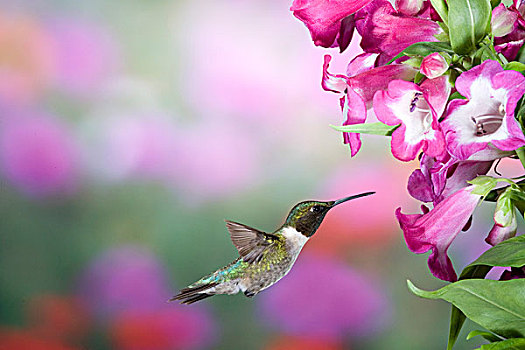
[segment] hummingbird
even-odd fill
[[[376,192],[366,192],[333,201],[317,201],[311,200],[298,203],[290,211],[283,225],[272,233],[267,233],[238,222],[225,220],[230,237],[240,256],[230,264],[214,272],[183,289],[168,301],[180,300],[181,304],[190,304],[218,294],[235,294],[242,292],[250,298],[274,284],[286,275],[291,269],[304,245],[316,232],[329,210],[342,203],[358,198],[373,194]]]

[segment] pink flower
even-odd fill
[[[355,14],[355,18],[357,30],[362,37],[361,46],[365,52],[372,52],[381,54],[380,64],[385,63],[413,43],[424,41],[437,41],[434,35],[441,32],[439,25],[433,21],[427,19],[408,16],[395,10],[389,1],[385,0],[375,0]]]
[[[387,91],[378,91],[374,96],[374,110],[378,119],[384,123],[393,126],[400,124],[402,125],[393,132],[391,142],[393,155],[403,161],[413,160],[422,147],[425,154],[435,157],[443,153],[445,147],[444,138],[439,126],[438,120],[443,112],[451,89],[446,77],[427,80],[420,86],[413,83],[400,80],[394,80],[389,83]]]
[[[380,286],[376,285],[375,281],[339,262],[326,258],[311,256],[307,254],[300,257],[287,277],[267,291],[261,294],[257,301],[265,320],[271,325],[282,332],[297,336],[305,335],[321,339],[338,339],[344,335],[369,335],[386,324],[390,313],[388,302]],[[332,288],[326,286],[338,286]]]
[[[174,155],[177,166],[173,167],[172,182],[178,190],[192,200],[198,201],[203,199],[216,198],[252,188],[259,179],[260,171],[260,154],[259,146],[249,134],[243,133],[243,129],[232,123],[217,123],[209,121],[207,123],[184,129],[178,133]]]
[[[161,180],[166,180],[171,178],[173,170],[177,165],[175,154],[177,146],[177,129],[171,117],[155,112],[127,114],[115,116],[104,116],[103,120],[91,119],[93,124],[87,135],[88,142],[85,152],[94,173],[98,176],[104,176],[111,179],[119,180],[132,178]]]
[[[81,299],[91,313],[101,319],[112,318],[117,314],[126,310],[152,310],[163,304],[169,297],[171,291],[167,279],[167,273],[156,257],[146,250],[140,247],[130,246],[123,246],[107,251],[95,257],[81,277],[78,290]]]
[[[315,45],[326,47],[334,47],[337,38],[339,34],[351,30],[353,33],[353,20],[349,20],[345,21],[345,19],[370,2],[370,0],[295,0],[290,9],[296,17],[306,25],[310,32]],[[343,51],[346,45],[340,45]],[[346,47],[350,40],[347,40]],[[350,28],[345,27],[350,26]]]
[[[432,79],[436,78],[444,74],[448,70],[449,66],[447,62],[442,55],[436,52],[425,57],[422,61],[420,69],[420,72],[426,76],[427,78]]]
[[[115,348],[128,350],[139,349],[148,349],[157,350],[184,348],[209,348],[215,338],[216,328],[210,314],[203,307],[185,308],[179,305],[166,303],[173,289],[168,286],[167,273],[156,257],[144,248],[132,246],[122,246],[107,251],[94,259],[82,276],[78,288],[78,296],[89,312],[98,318],[100,324],[109,325],[111,339]]]
[[[480,201],[481,195],[473,194],[474,186],[468,186],[456,192],[445,199],[435,206],[431,211],[424,214],[418,214],[406,215],[401,213],[401,208],[396,209],[396,216],[403,231],[408,248],[414,253],[419,254],[432,250],[428,259],[428,263],[430,270],[434,276],[440,279],[452,282],[458,280],[452,264],[447,254],[448,248],[457,235],[466,224]]]
[[[58,120],[48,115],[41,113],[3,111],[10,116],[4,120],[4,124],[0,130],[0,163],[4,176],[23,192],[32,196],[40,197],[70,192],[74,189],[77,181],[77,150],[69,131],[66,126]]]
[[[467,186],[469,181],[480,175],[485,175],[491,168],[493,161],[460,161],[448,154],[436,158],[423,155],[420,162],[421,169],[416,169],[409,177],[407,188],[411,196],[421,201],[438,203],[456,191]]]
[[[335,75],[327,71],[332,57],[326,54],[324,58],[322,85],[324,90],[341,94],[340,102],[343,115],[346,119],[343,125],[347,125],[364,123],[366,119],[368,110],[376,91],[386,88],[389,82],[395,79],[411,80],[415,76],[416,70],[408,65],[396,64],[373,68],[373,64],[375,57],[369,54],[366,56],[357,56],[354,60],[350,62],[348,71],[351,73],[356,72],[356,75]],[[349,144],[352,157],[358,152],[361,146],[360,134],[354,133],[343,133],[344,143]],[[366,68],[359,69],[357,64],[353,62],[356,60]]]
[[[60,88],[68,92],[92,94],[115,72],[118,64],[118,51],[117,46],[111,35],[98,24],[77,18],[73,19],[58,19],[51,21],[48,25],[53,41],[56,57],[56,82]]]
[[[445,119],[441,124],[445,134],[448,151],[454,156],[461,160],[465,160],[480,151],[487,150],[491,145],[502,151],[511,151],[525,145],[525,138],[521,129],[514,117],[514,112],[517,102],[525,92],[525,77],[516,71],[504,71],[500,64],[495,61],[488,60],[468,71],[461,74],[456,81],[456,90],[468,99],[457,99],[450,102]]]

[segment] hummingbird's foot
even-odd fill
[[[251,298],[257,294],[258,293],[253,291],[247,290],[245,292],[244,290],[244,295],[247,297]]]

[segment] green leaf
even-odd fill
[[[483,345],[478,349],[483,350],[524,350],[525,348],[525,338],[511,338],[513,339],[509,339],[502,341],[496,342],[489,344],[485,344]]]
[[[486,251],[477,259],[466,267],[460,275],[459,280],[478,278],[484,278],[493,266],[518,267],[525,265],[525,235],[521,235],[504,241]],[[463,324],[466,318],[462,311],[457,308],[456,306],[452,305],[448,345],[446,349],[450,350],[457,339]]]
[[[451,316],[449,334],[447,348],[447,350],[451,350],[453,347],[459,335],[461,329],[463,325],[466,318],[462,311],[453,305],[452,304],[451,312]]]
[[[406,48],[400,53],[390,60],[388,63],[389,64],[400,58],[404,56],[419,56],[424,57],[432,53],[437,52],[446,52],[451,54],[454,53],[449,43],[445,42],[419,42],[411,45]]]
[[[432,6],[436,11],[445,24],[446,25],[448,26],[448,8],[447,3],[443,0],[432,0],[430,1],[432,5]]]
[[[425,291],[415,287],[409,280],[407,283],[410,290],[415,294],[423,298],[432,299],[442,299],[451,303],[457,307],[470,319],[485,328],[505,338],[522,337],[525,335],[525,279],[516,279],[508,281],[497,281],[482,279],[470,279],[468,280],[461,280],[450,284],[436,291]]]
[[[450,95],[449,100],[449,101],[455,99],[465,99],[467,98],[463,96],[458,92],[456,91]]]
[[[449,34],[451,42],[451,46],[454,51],[459,54],[468,54],[475,50],[476,44],[490,32],[490,24],[492,11],[490,1],[488,0],[448,0],[448,18]]]
[[[524,72],[525,70],[525,64],[520,62],[513,61],[506,64],[504,67],[505,70],[514,70],[520,72]]]
[[[338,131],[345,132],[357,133],[366,134],[386,136],[391,136],[394,130],[398,128],[400,125],[393,126],[389,126],[380,122],[370,123],[357,124],[342,126],[337,126],[331,125],[329,126]]]
[[[484,252],[480,257],[466,267],[460,275],[460,280],[472,278],[483,278],[492,266],[517,267],[525,266],[525,235],[521,235],[509,239],[502,242]]]
[[[492,333],[485,331],[479,330],[475,330],[473,331],[472,331],[468,334],[466,339],[469,340],[474,337],[477,336],[481,336],[485,339],[491,342],[498,342],[503,340],[503,339],[497,336]]]
[[[476,177],[474,180],[466,181],[470,184],[474,185],[474,188],[471,193],[476,194],[482,196],[482,198],[486,197],[495,187],[496,186],[498,181],[497,179],[490,176],[482,176],[484,175]]]

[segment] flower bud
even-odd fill
[[[430,79],[436,78],[444,74],[448,70],[449,66],[447,62],[443,56],[436,52],[425,57],[422,61],[420,69],[420,72]]]
[[[513,28],[518,16],[516,12],[511,11],[507,9],[503,3],[494,8],[492,14],[492,18],[491,22],[492,32],[495,37],[501,37],[506,35],[512,32]]]

